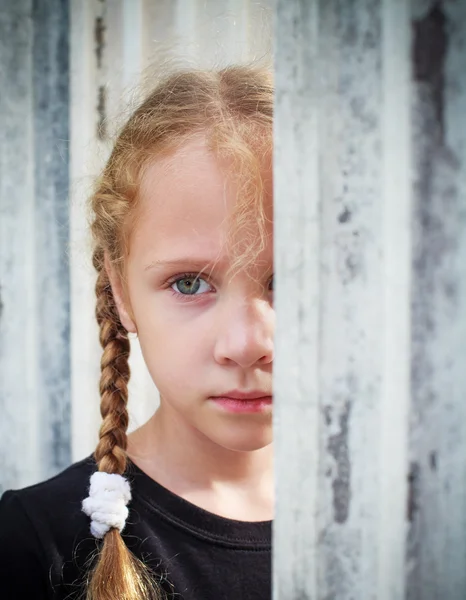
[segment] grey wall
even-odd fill
[[[277,285],[275,299],[277,317],[274,401],[277,490],[277,517],[274,527],[274,600],[376,599],[381,600],[465,600],[466,588],[466,2],[422,0],[279,0],[276,23],[276,76],[275,235]]]
[[[2,0],[0,14],[0,350],[0,489],[23,486],[53,474],[70,462],[70,394],[68,224],[69,71],[68,28],[68,2],[64,0]]]
[[[411,4],[412,44],[411,136],[413,147],[413,219],[412,234],[413,260],[411,352],[411,401],[408,482],[409,501],[408,505],[407,572],[407,599],[412,600],[433,600],[437,598],[460,600],[466,596],[466,263],[466,1],[440,2],[413,0]]]

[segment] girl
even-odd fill
[[[103,351],[100,383],[102,423],[99,442],[93,456],[74,465],[47,482],[4,494],[0,506],[0,566],[3,599],[34,599],[143,600],[174,597],[186,600],[264,600],[271,597],[271,521],[273,512],[272,435],[272,369],[273,354],[272,129],[273,91],[270,73],[257,67],[231,67],[218,72],[181,72],[166,78],[136,111],[121,131],[92,199],[94,247],[93,262],[98,274],[96,311]],[[128,333],[137,333],[147,367],[160,393],[160,408],[144,426],[127,436]]]

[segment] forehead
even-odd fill
[[[203,138],[197,138],[186,143],[171,155],[157,158],[148,164],[141,182],[136,223],[131,235],[130,246],[130,253],[147,254],[165,254],[169,251],[175,254],[189,250],[194,254],[218,255],[224,252],[230,225],[230,219],[235,207],[240,189],[228,169],[232,166],[225,160],[219,159],[208,147]],[[272,224],[272,178],[270,168],[264,167],[262,175],[264,187],[264,208],[270,222],[269,228],[271,234]]]

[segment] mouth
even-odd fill
[[[222,393],[217,396],[212,396],[212,398],[228,398],[238,400],[246,401],[250,401],[259,400],[265,398],[272,398],[272,394],[270,392],[259,390],[255,390],[244,392],[237,390],[232,390]]]
[[[272,395],[265,392],[256,390],[248,392],[242,392],[237,390],[233,390],[217,396],[209,397],[212,401],[224,410],[228,412],[243,413],[247,413],[270,412],[272,404]]]

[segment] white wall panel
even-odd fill
[[[34,181],[32,71],[32,27],[31,2],[23,0],[10,7],[10,12],[0,16],[0,53],[2,68],[0,72],[0,85],[3,90],[9,85],[10,95],[0,94],[0,127],[1,131],[0,182],[0,373],[1,440],[0,451],[1,477],[0,490],[25,484],[33,479],[39,471],[37,424],[36,379],[35,308],[36,304],[34,264],[32,258],[34,251]],[[18,74],[8,82],[12,72]],[[13,31],[15,39],[11,41]]]
[[[466,5],[462,0],[442,3],[426,0],[358,0],[346,3],[326,0],[279,0],[276,24],[275,249],[277,321],[274,400],[277,495],[277,514],[274,526],[274,598],[278,600],[379,599],[388,600],[460,600],[466,597],[466,368],[466,90],[464,70],[466,63]]]
[[[0,490],[28,485],[55,473],[70,463],[70,345],[68,243],[68,111],[69,107],[68,68],[68,5],[58,1],[5,0],[0,11],[0,333]]]

